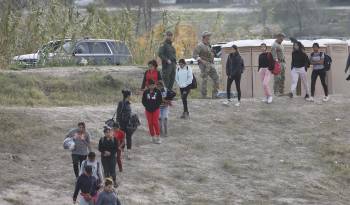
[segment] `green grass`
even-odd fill
[[[12,73],[8,74],[2,73],[0,76],[0,105],[13,106],[63,106],[86,105],[106,104],[115,102],[120,96],[120,90],[126,86],[131,89],[136,89],[138,86],[135,81],[128,78],[119,78],[110,74],[96,73],[86,73],[77,75],[73,75],[65,77],[48,76],[43,76],[31,74],[20,74]]]

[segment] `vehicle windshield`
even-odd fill
[[[64,52],[69,53],[72,49],[72,45],[71,41],[64,41],[64,45],[62,41],[52,41],[54,42],[50,42],[47,44],[43,45],[41,49],[40,48],[40,52],[45,53],[53,53],[58,52],[59,49],[62,48]]]

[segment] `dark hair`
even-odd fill
[[[110,178],[106,178],[104,183],[105,187],[110,186],[108,185],[113,185],[113,180]]]
[[[266,43],[261,43],[260,47],[261,46],[263,46],[267,47]]]
[[[79,122],[78,125],[78,127],[83,126],[85,129],[85,122]]]
[[[111,130],[111,128],[107,126],[104,126],[103,132],[105,133]]]
[[[236,50],[236,54],[240,55],[237,45],[232,45],[232,48]]]
[[[317,43],[313,43],[313,46],[311,47],[316,47],[320,48],[319,44]]]
[[[89,165],[85,167],[85,172],[90,175],[92,174],[92,166]]]
[[[96,155],[95,152],[89,152],[88,155],[88,159],[95,159]]]
[[[131,95],[131,91],[127,90],[122,90],[122,94],[124,99],[125,99]]]
[[[149,85],[154,85],[155,83],[156,82],[152,79],[151,78],[148,82]]]
[[[155,67],[156,69],[158,66],[158,65],[157,61],[153,59],[154,60],[150,60],[147,65],[151,65]]]
[[[186,66],[186,62],[185,59],[181,59],[177,62],[180,64],[185,64]]]
[[[301,51],[304,51],[305,49],[304,45],[299,41],[295,42],[294,44],[298,45],[299,49],[297,50]]]

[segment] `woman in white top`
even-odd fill
[[[178,65],[179,63],[179,66],[176,71],[176,75],[175,79],[180,89],[182,102],[183,102],[184,111],[181,117],[183,119],[187,119],[189,118],[189,114],[187,102],[187,98],[189,93],[190,93],[192,81],[193,81],[193,76],[192,69],[187,66],[185,61],[184,59],[180,59]]]

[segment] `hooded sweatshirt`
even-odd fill
[[[160,90],[156,88],[155,88],[152,93],[150,89],[145,90],[143,94],[142,100],[142,104],[143,104],[147,112],[153,112],[160,108],[160,106],[162,102],[162,95]]]
[[[100,193],[97,200],[96,205],[121,205],[121,204],[118,198],[117,199],[117,195],[113,192],[110,192],[104,191]]]
[[[228,57],[226,64],[226,72],[227,76],[231,76],[232,77],[241,75],[242,72],[243,74],[244,66],[243,60],[241,57],[238,52],[234,53],[231,53]]]

